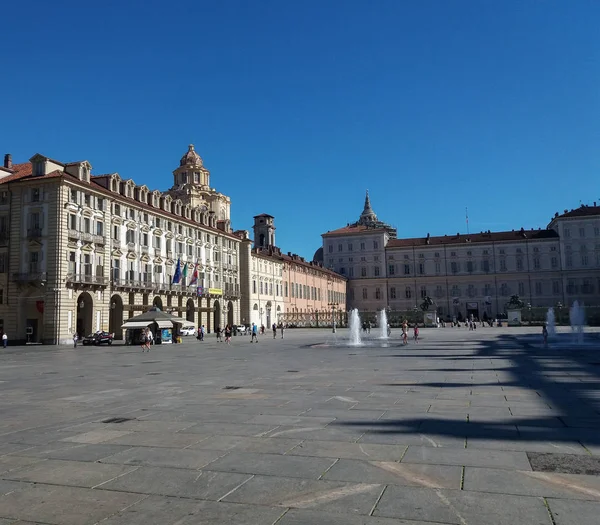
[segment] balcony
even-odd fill
[[[96,275],[85,273],[81,274],[73,273],[68,273],[66,280],[67,283],[74,284],[94,286],[107,286],[107,280],[104,276],[100,275]]]
[[[32,228],[28,228],[27,231],[27,239],[31,240],[34,239],[38,239],[42,237],[42,229],[38,227],[34,227]]]
[[[14,273],[12,277],[14,282],[21,283],[37,283],[41,282],[46,281],[46,273],[44,272],[31,271],[27,273]]]

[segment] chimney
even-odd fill
[[[13,164],[12,163],[12,155],[8,153],[4,155],[4,168],[11,169],[12,169]]]

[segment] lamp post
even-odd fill
[[[328,305],[331,308],[332,312],[332,333],[336,333],[336,328],[335,311],[338,305],[334,302],[329,302]]]
[[[263,323],[262,321],[262,318],[264,313],[264,309],[261,307],[259,311],[260,319],[259,319],[260,321],[261,327]]]
[[[226,304],[225,303],[223,307],[224,321],[224,326],[228,325],[227,324],[227,318],[228,308]]]
[[[532,323],[532,307],[531,303],[527,303],[529,325],[533,324]]]

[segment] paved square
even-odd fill
[[[0,524],[33,523],[64,525],[159,523],[163,524],[426,525],[596,525],[600,511],[600,477],[596,473],[600,452],[600,339],[588,332],[585,345],[576,345],[566,330],[545,350],[538,329],[479,328],[475,331],[449,327],[421,331],[422,341],[403,346],[396,332],[389,341],[370,338],[364,347],[347,346],[345,330],[287,330],[285,340],[265,337],[253,345],[246,336],[233,337],[231,347],[210,338],[202,344],[190,337],[180,345],[155,346],[149,354],[142,354],[137,347],[10,347],[0,352]]]

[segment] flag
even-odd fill
[[[197,262],[194,268],[194,269],[189,286],[192,286],[197,284],[198,278],[198,262]]]
[[[187,277],[187,273],[188,265],[189,264],[185,263],[183,268],[182,275],[182,286],[185,286],[185,284]]]
[[[181,263],[180,259],[178,259],[176,267],[175,273],[172,280],[172,284],[176,284],[180,282],[182,274],[181,273]]]

